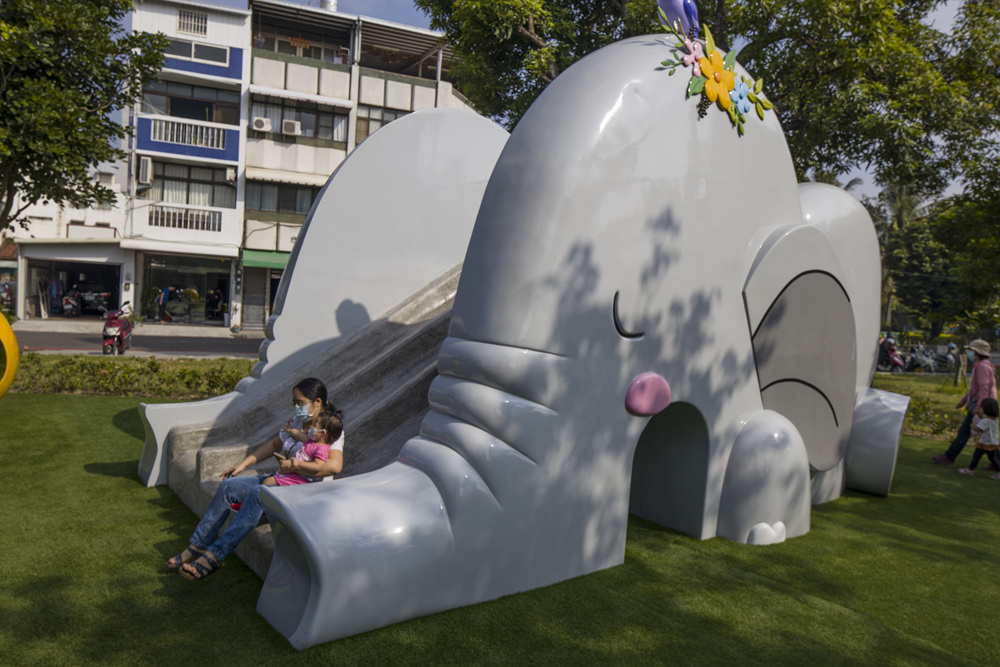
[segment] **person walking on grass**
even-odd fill
[[[940,465],[952,465],[967,443],[971,435],[971,428],[977,404],[987,397],[996,400],[997,396],[996,390],[995,369],[990,360],[990,344],[983,339],[975,339],[967,347],[976,357],[969,383],[969,390],[957,404],[956,408],[966,407],[966,415],[958,430],[957,434],[947,451],[943,454],[932,457],[933,461]]]
[[[978,443],[969,466],[961,469],[957,472],[965,475],[972,476],[981,458],[985,453],[993,465],[994,469],[1000,470],[1000,427],[998,420],[1000,416],[1000,406],[994,398],[984,398],[974,411],[978,419],[972,426],[972,431],[977,437]],[[1000,472],[991,476],[991,479],[1000,481]]]

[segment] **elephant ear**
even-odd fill
[[[855,394],[856,328],[851,300],[840,277],[844,274],[839,259],[826,234],[814,227],[804,225],[775,231],[759,252],[744,289],[754,353],[764,408],[777,412],[792,422],[802,435],[812,471],[827,471],[839,466],[845,456],[850,434]],[[820,358],[843,360],[837,364],[821,363]]]

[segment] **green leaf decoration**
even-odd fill
[[[755,91],[753,92],[758,94],[762,92],[763,84],[763,78],[757,80],[753,90]]]
[[[732,106],[726,109],[732,123],[734,124],[738,124],[737,116]]]
[[[728,51],[724,58],[724,69],[725,69],[731,72],[734,71],[736,60],[737,54],[737,50]]]
[[[749,98],[750,102],[755,104],[758,103],[758,99],[753,93],[749,93],[748,96],[748,100]]]
[[[699,94],[703,92],[705,84],[707,81],[707,77],[692,77],[688,87],[688,96]]]
[[[743,136],[744,134],[744,127],[742,123],[737,126],[739,136]]]
[[[668,74],[668,76],[672,76],[675,74],[676,70],[677,69],[671,69]]]
[[[707,25],[702,26],[706,36],[706,49],[705,53],[706,57],[713,51],[716,49],[713,37]]]
[[[758,116],[761,120],[764,120],[764,110],[761,103],[757,102],[755,106],[756,112]]]
[[[769,110],[773,108],[773,104],[768,100],[765,98],[761,98],[761,102],[765,110]]]

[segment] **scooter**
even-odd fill
[[[127,306],[131,302],[125,301],[119,310],[109,311],[101,305],[100,309],[103,313],[102,317],[106,320],[103,330],[103,354],[108,355],[118,355],[122,354],[131,347],[133,325],[128,316]]]
[[[82,298],[79,292],[75,291],[71,291],[64,294],[61,300],[62,308],[62,312],[65,317],[75,317],[81,315],[81,306]]]
[[[893,338],[889,337],[879,342],[879,354],[877,362],[877,370],[884,372],[889,372],[898,373],[903,372],[906,365],[902,357],[896,349],[894,344],[895,342]]]
[[[917,372],[925,372],[932,373],[936,370],[933,358],[922,344],[918,347],[911,346],[910,350],[909,359],[905,369],[906,371]]]
[[[954,370],[957,364],[957,346],[953,343],[948,343],[947,354],[938,354],[934,356],[935,366],[938,368],[950,372]]]

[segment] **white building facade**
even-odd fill
[[[94,175],[113,186],[118,194],[118,206],[79,212],[51,207],[29,212],[29,227],[14,234],[20,246],[18,317],[37,317],[47,305],[39,293],[55,278],[68,290],[74,283],[103,283],[112,294],[111,306],[129,300],[146,318],[156,318],[155,294],[173,284],[181,297],[167,308],[175,321],[253,330],[264,327],[289,252],[322,185],[352,150],[379,127],[407,113],[433,107],[468,107],[449,81],[450,54],[439,33],[336,11],[335,1],[317,7],[276,0],[207,3],[188,0],[138,0],[128,29],[165,33],[171,41],[160,76],[144,89],[142,102],[121,115],[132,130],[126,161]]]

